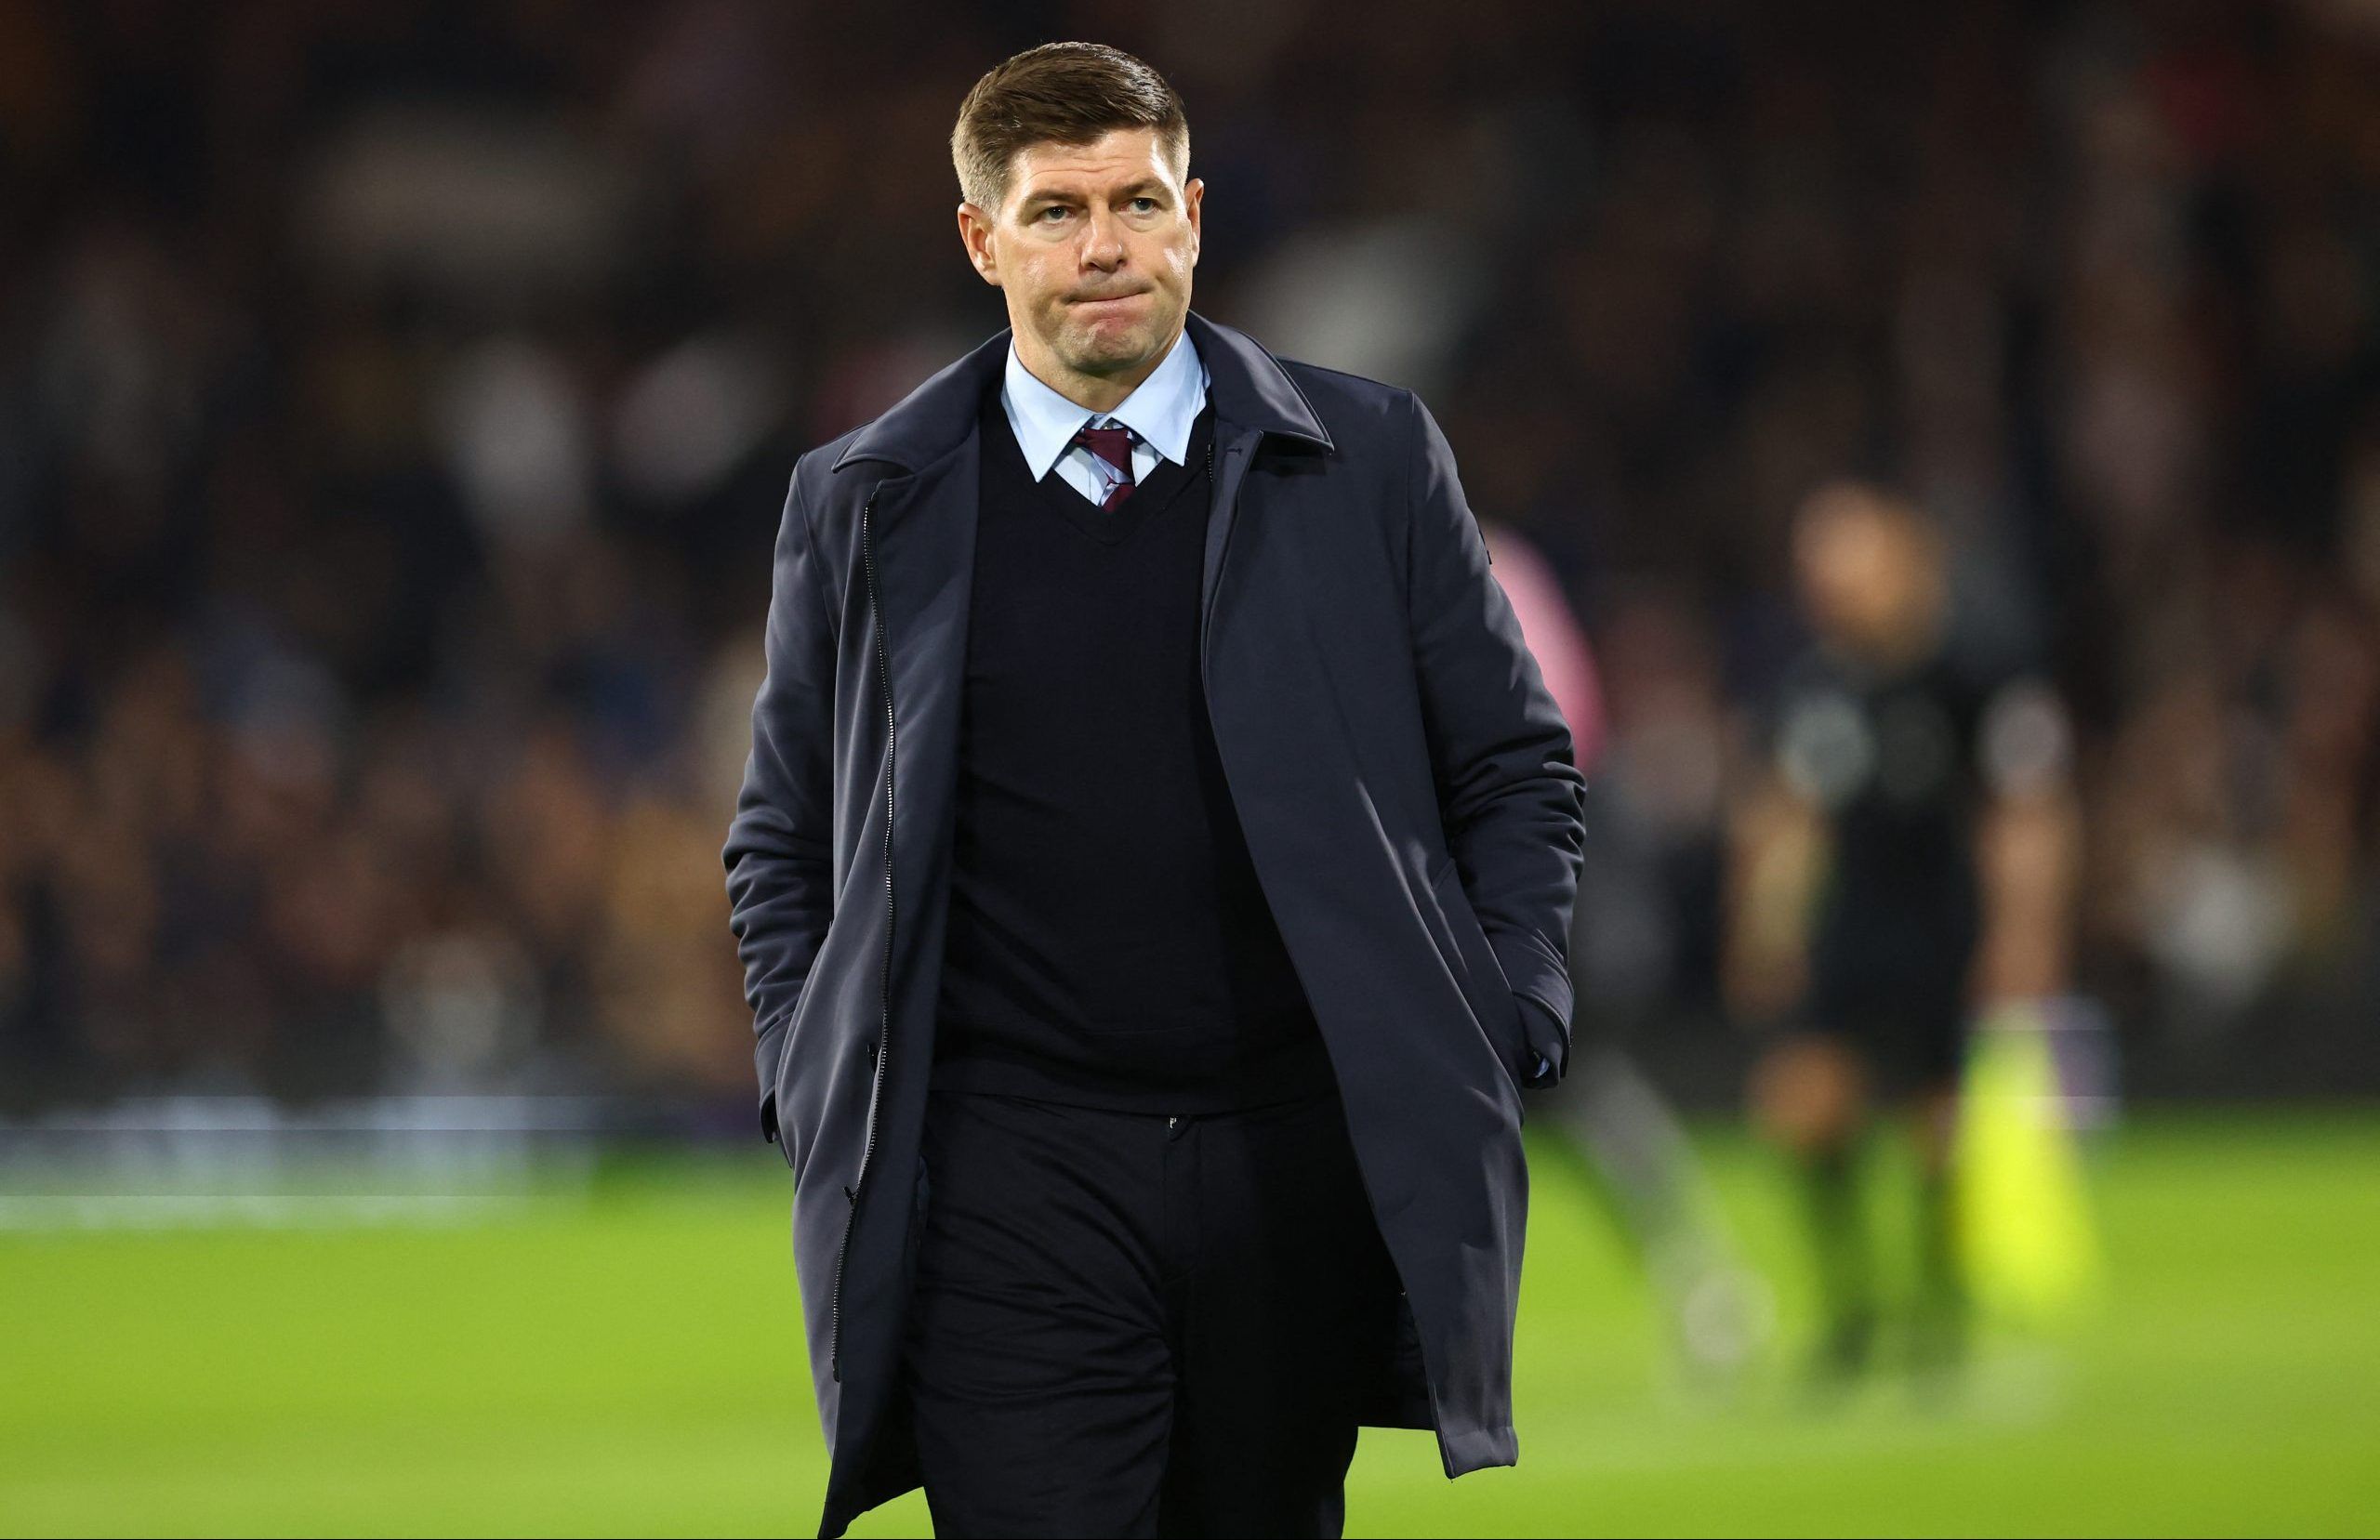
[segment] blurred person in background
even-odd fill
[[[1582,1156],[1613,1219],[1646,1270],[1678,1360],[1696,1375],[1723,1380],[1743,1369],[1765,1338],[1769,1311],[1765,1290],[1744,1268],[1691,1143],[1670,1103],[1625,1046],[1627,1033],[1643,1022],[1628,1007],[1633,959],[1618,959],[1601,933],[1606,928],[1643,929],[1651,916],[1621,914],[1655,902],[1641,887],[1603,906],[1592,902],[1591,888],[1612,885],[1616,868],[1644,864],[1614,848],[1641,837],[1628,823],[1642,815],[1620,806],[1598,770],[1607,735],[1593,650],[1549,561],[1527,534],[1499,520],[1482,519],[1491,562],[1520,624],[1525,640],[1570,730],[1579,768],[1589,780],[1585,812],[1591,862],[1575,915],[1570,957],[1579,1003],[1573,1027],[1574,1068],[1553,1104],[1558,1126]]]
[[[1913,505],[1874,485],[1838,480],[1809,494],[1792,523],[1792,554],[1801,612],[1814,641],[1787,673],[1769,734],[1769,759],[1735,810],[1726,988],[1739,1016],[1780,1029],[1752,1082],[1755,1117],[1801,1164],[1824,1322],[1818,1368],[1831,1381],[1855,1375],[1871,1363],[1882,1311],[1859,1173],[1866,1135],[1879,1111],[1906,1112],[1916,1141],[1921,1207],[1914,1296],[1904,1321],[1911,1366],[1929,1374],[1956,1366],[1964,1337],[1950,1163],[1966,1024],[1979,1007],[2053,995],[2066,983],[2075,836],[2065,718],[2054,696],[2036,679],[1987,678],[1955,645],[1945,542],[1937,525]]]
[[[832,1457],[822,1531],[921,1482],[940,1533],[1338,1534],[1359,1423],[1434,1428],[1448,1475],[1516,1461],[1510,1384],[1527,1196],[1519,1092],[1560,1079],[1568,1052],[1567,936],[1580,862],[1580,789],[1569,735],[1494,576],[1443,435],[1412,392],[1294,363],[1188,309],[1203,209],[1181,98],[1142,60],[1095,44],[1048,44],[997,65],[966,96],[952,139],[966,255],[1006,301],[1011,325],[864,427],[800,458],[784,509],[750,759],[722,858],[754,1019],[761,1123],[795,1171],[795,1237],[816,1394]]]

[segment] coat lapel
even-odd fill
[[[1269,434],[1330,450],[1332,441],[1301,391],[1271,354],[1242,333],[1210,322],[1194,311],[1187,316],[1184,328],[1207,365],[1220,451],[1203,547],[1199,649],[1202,681],[1205,677],[1208,637],[1238,508],[1240,489],[1264,437]]]
[[[896,951],[915,948],[929,928],[918,905],[939,896],[949,850],[979,497],[978,433],[982,401],[1003,366],[1010,334],[1003,330],[939,372],[853,437],[832,468],[837,475],[880,476],[867,497],[865,525],[874,568],[879,634],[883,641],[893,706],[892,826]]]
[[[1199,620],[1198,652],[1202,682],[1206,679],[1208,635],[1211,627],[1214,606],[1237,505],[1239,489],[1262,435],[1222,421],[1219,414],[1216,437],[1221,441],[1228,430],[1232,437],[1219,458],[1205,534]]]
[[[897,902],[896,946],[906,952],[928,930],[919,904],[939,893],[949,856],[979,497],[979,470],[973,433],[956,450],[914,474],[880,483],[870,520],[894,712],[894,862]]]

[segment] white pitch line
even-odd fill
[[[532,1201],[522,1197],[440,1194],[323,1195],[217,1194],[60,1195],[0,1197],[0,1231],[46,1231],[77,1230],[159,1231],[218,1228],[310,1230],[387,1227],[450,1227],[483,1222],[525,1206]]]

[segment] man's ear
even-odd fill
[[[1204,187],[1203,179],[1193,178],[1183,186],[1183,209],[1191,230],[1190,255],[1192,267],[1196,266],[1201,246],[1201,213]]]
[[[995,287],[1001,286],[992,243],[994,224],[992,216],[972,202],[963,202],[958,206],[957,217],[963,247],[972,267],[986,283]]]

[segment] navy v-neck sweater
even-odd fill
[[[1211,737],[1198,662],[1201,562],[1211,486],[1212,406],[1197,416],[1184,467],[1164,461],[1115,509],[1103,512],[1053,472],[1035,483],[995,390],[987,394],[980,425],[981,490],[959,734],[954,865],[933,1072],[934,1087],[1163,1113],[1222,1111],[1300,1099],[1332,1083],[1318,1031],[1251,864]]]

